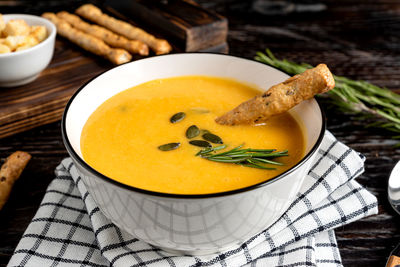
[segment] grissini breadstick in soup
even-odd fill
[[[262,94],[242,103],[232,110],[217,118],[216,122],[223,125],[256,124],[264,122],[274,115],[280,114],[288,110],[303,101],[311,98],[317,94],[326,92],[334,88],[335,84],[332,74],[325,64],[320,64],[316,67],[305,71],[304,73],[296,75],[279,84],[273,86],[268,90]]]
[[[8,199],[10,194],[12,187],[14,183],[20,176],[23,170],[31,158],[30,154],[26,152],[20,151],[16,151],[8,157],[4,163],[1,167],[0,172],[0,211]]]
[[[46,12],[41,16],[51,21],[56,25],[58,33],[62,36],[66,38],[88,51],[93,53],[104,57],[113,63],[119,65],[130,61],[132,56],[124,49],[112,48],[99,39],[74,28],[70,24],[63,20],[59,18],[53,13]]]
[[[78,8],[76,11],[77,14],[83,17],[107,28],[130,39],[139,40],[145,43],[157,53],[155,54],[164,54],[168,53],[173,49],[167,41],[163,39],[159,39],[143,30],[128,23],[114,18],[107,15],[103,13],[100,9],[95,6],[91,4],[85,4]]]
[[[62,19],[69,23],[74,27],[80,30],[96,37],[102,40],[109,45],[113,47],[117,47],[125,49],[132,53],[139,54],[144,56],[149,54],[149,50],[147,45],[142,42],[138,40],[130,40],[120,35],[114,33],[103,27],[96,25],[92,25],[84,21],[77,16],[73,14],[69,13],[65,11],[57,12],[57,16]]]

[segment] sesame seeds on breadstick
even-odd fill
[[[303,101],[312,98],[314,95],[328,91],[334,88],[335,84],[333,76],[325,64],[320,64],[316,67],[305,71],[304,73],[296,75],[279,84],[273,86],[268,90],[262,94],[242,103],[232,110],[217,118],[215,122],[225,125],[250,124],[258,124],[266,121],[269,117],[283,113]]]
[[[43,17],[50,20],[56,25],[58,33],[86,50],[93,53],[104,57],[113,63],[119,65],[130,61],[132,57],[127,51],[123,49],[113,48],[110,47],[101,40],[74,28],[70,24],[63,20],[57,17],[54,13],[47,12],[42,14],[42,18]]]
[[[147,44],[157,54],[164,54],[168,53],[173,49],[170,45],[166,40],[157,38],[143,30],[128,23],[117,19],[107,15],[103,13],[100,9],[95,6],[91,4],[85,4],[78,8],[76,11],[77,14],[83,17],[107,28],[115,32],[128,38],[128,39],[139,40]]]
[[[144,43],[138,40],[130,40],[120,35],[114,33],[103,27],[96,25],[92,25],[84,21],[77,16],[73,14],[69,13],[65,11],[57,12],[57,16],[62,19],[69,23],[77,29],[94,36],[102,40],[109,45],[113,47],[117,47],[122,48],[132,53],[143,55],[148,55],[149,51],[148,46]]]

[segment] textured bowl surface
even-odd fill
[[[239,244],[268,227],[281,216],[296,196],[308,171],[324,135],[324,116],[317,102],[313,99],[303,102],[289,111],[303,127],[306,141],[306,154],[300,162],[284,173],[266,182],[233,191],[203,195],[178,195],[147,191],[121,184],[99,173],[84,162],[80,149],[80,138],[82,129],[89,116],[107,99],[120,92],[133,86],[155,79],[186,75],[205,75],[231,78],[256,85],[265,89],[288,78],[286,74],[266,65],[254,61],[226,55],[192,53],[159,56],[128,63],[114,68],[100,75],[81,87],[68,103],[63,116],[62,129],[64,143],[89,191],[103,213],[121,228],[142,240],[165,250],[196,255],[221,251]]]
[[[6,22],[12,19],[22,19],[30,25],[42,25],[46,27],[48,32],[47,38],[40,43],[32,47],[22,51],[0,54],[0,87],[10,87],[22,85],[31,82],[37,78],[41,71],[45,69],[51,60],[53,55],[56,35],[56,28],[53,23],[39,16],[20,14],[8,14],[3,16],[3,18]]]

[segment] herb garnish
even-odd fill
[[[343,112],[354,114],[361,119],[369,118],[374,120],[374,122],[366,125],[366,127],[376,127],[391,131],[393,139],[400,139],[400,95],[386,88],[381,88],[365,81],[355,81],[342,76],[333,75],[335,80],[335,87],[326,94],[332,99],[331,103]],[[280,60],[275,57],[269,49],[266,49],[266,53],[257,52],[255,59],[284,71],[289,74],[299,74],[312,67],[311,65],[303,63],[299,64],[284,59]],[[400,148],[400,141],[395,146]]]
[[[243,144],[227,151],[216,153],[218,151],[226,148],[228,146],[224,145],[213,147],[211,143],[220,144],[224,144],[221,138],[205,129],[200,130],[196,125],[192,125],[186,130],[185,134],[188,139],[196,138],[201,132],[203,140],[190,140],[189,144],[203,148],[194,156],[199,156],[210,161],[226,163],[232,163],[248,167],[269,170],[274,170],[277,168],[266,166],[267,164],[272,165],[283,165],[285,164],[272,160],[273,159],[284,156],[288,156],[288,150],[278,151],[275,149],[254,149],[250,148],[242,149]],[[159,146],[158,149],[162,151],[168,151],[176,149],[181,145],[177,142],[175,143],[170,143]],[[180,121],[185,118],[186,114],[183,112],[178,112],[169,119],[172,124]]]
[[[277,168],[269,167],[265,166],[265,164],[278,165],[285,165],[279,162],[271,160],[275,158],[284,156],[288,156],[288,150],[278,151],[275,149],[252,149],[250,148],[242,149],[243,145],[239,146],[227,151],[219,153],[216,153],[216,151],[221,150],[227,147],[226,145],[216,146],[216,147],[201,149],[196,155],[208,160],[217,162],[228,163],[233,163],[248,167],[270,170],[274,170]]]

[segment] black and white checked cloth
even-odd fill
[[[297,198],[282,217],[266,230],[250,239],[239,247],[223,253],[204,256],[176,256],[163,251],[137,239],[115,226],[101,213],[86,189],[71,160],[67,158],[57,167],[55,180],[50,184],[38,211],[28,227],[9,262],[9,266],[178,266],[334,266],[342,266],[333,229],[366,216],[377,213],[377,199],[353,179],[364,171],[364,157],[338,141],[327,131],[317,156]]]

